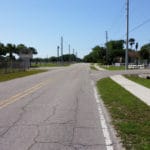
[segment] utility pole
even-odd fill
[[[74,56],[75,56],[74,52],[75,54],[75,50],[73,48],[73,60],[74,62],[75,58]]]
[[[70,43],[68,47],[69,53],[70,56]]]
[[[107,45],[106,46],[106,60],[108,63],[108,49]],[[107,44],[108,41],[108,31],[106,31],[106,44]]]
[[[125,70],[128,70],[128,47],[129,43],[128,45],[129,41],[129,0],[127,0],[127,17],[126,15],[127,19],[126,17],[127,22],[126,20],[127,28],[127,30],[126,33],[127,31],[126,36],[126,46],[125,59]]]
[[[70,43],[68,47],[69,49],[69,63],[71,60],[70,49]]]
[[[61,62],[63,62],[63,37],[61,35]]]
[[[108,41],[108,31],[106,31],[106,44]]]
[[[77,61],[78,54],[76,50],[76,52],[76,63]]]
[[[59,63],[59,48],[61,47],[57,46],[57,60]]]

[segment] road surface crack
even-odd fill
[[[31,150],[31,148],[38,142],[36,140],[40,133],[39,128],[39,126],[38,125],[34,126],[37,128],[37,134],[36,135],[33,139],[33,143],[29,146],[27,150]]]
[[[4,138],[2,137],[10,131],[8,130],[10,130],[17,125],[17,123],[21,120],[23,116],[26,111],[26,107],[31,104],[34,100],[36,100],[38,96],[34,97],[33,98],[33,94],[31,94],[31,100],[27,102],[24,106],[19,109],[22,110],[18,116],[18,119],[12,123],[13,124],[9,126],[6,131],[1,134],[0,137]]]
[[[57,106],[54,106],[52,107],[53,111],[52,109],[52,114],[45,119],[44,118],[43,123],[47,121],[56,114]]]

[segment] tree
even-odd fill
[[[107,41],[106,45],[109,50],[117,49],[120,50],[124,49],[123,43],[124,45],[124,40],[112,40],[108,42]]]
[[[106,43],[106,44],[108,51],[108,62],[106,63],[110,64],[114,63],[118,61],[118,59],[121,59],[119,58],[123,59],[125,55],[124,44],[124,40],[112,40]]]
[[[57,62],[57,57],[52,56],[49,60],[51,61],[49,62]]]
[[[104,49],[104,48],[99,46],[95,46],[92,50],[92,55],[94,62],[103,62],[106,57],[106,49]]]
[[[17,51],[16,52],[19,56],[20,53],[27,54],[28,54],[28,50],[26,49],[28,49],[24,44],[21,44],[17,45]]]
[[[92,52],[91,52],[87,55],[84,57],[84,61],[87,62],[94,62],[105,63],[106,59],[106,49],[103,47],[101,47],[97,45],[98,46],[95,46],[92,50]]]
[[[33,47],[29,47],[28,50],[30,52],[33,54],[37,54],[37,50]]]
[[[28,47],[23,44],[19,44],[18,46],[17,44],[17,48],[16,52],[19,56],[20,53],[25,54],[37,54],[37,50],[33,47]]]
[[[37,54],[37,50],[33,47],[27,47],[23,44],[20,44],[16,46],[15,44],[8,43],[6,46],[2,43],[0,43],[0,59],[4,59],[4,56],[7,54],[9,54],[9,57],[7,57],[11,60],[15,59],[15,56],[12,55],[15,54],[19,55],[20,53],[27,54]]]
[[[136,52],[138,49],[138,41],[135,46]]]
[[[84,56],[83,61],[86,62],[95,62],[93,60],[92,53],[87,54],[89,55]]]
[[[0,43],[0,55],[6,55],[6,51],[5,47],[3,43]]]
[[[135,43],[135,39],[134,38],[130,38],[129,40],[129,44],[130,44],[132,50],[132,47]]]
[[[138,53],[140,53],[140,57],[143,59],[148,59],[149,61],[150,57],[150,43],[143,45],[141,48],[140,52]]]
[[[14,57],[13,58],[13,53],[15,53],[16,49],[16,45],[14,44],[9,43],[7,44],[5,50],[6,48],[6,53],[9,53],[9,57],[11,61]]]

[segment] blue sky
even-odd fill
[[[84,55],[88,54],[95,45],[99,45],[103,46],[105,43],[105,31],[108,30],[108,34],[109,40],[125,39],[126,27],[126,0],[0,0],[0,42],[5,43],[3,44],[10,43],[18,44],[22,43],[27,46],[31,46],[35,47],[38,51],[38,57],[48,57],[57,55],[56,50],[58,45],[60,45],[60,37],[63,36],[64,40],[64,53],[68,53],[68,45],[71,44],[71,50],[74,49],[78,52],[79,57],[83,57]],[[144,0],[140,1],[134,0],[130,0],[130,30],[142,23],[146,20],[150,18],[150,0]],[[140,46],[146,43],[150,42],[150,22],[133,32],[130,33],[130,37],[134,37]]]

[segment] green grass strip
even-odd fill
[[[63,67],[71,65],[68,63],[60,64],[62,63],[40,63],[42,64],[38,63],[40,64],[32,64],[32,67]]]
[[[10,80],[17,78],[23,77],[35,74],[40,73],[47,71],[48,70],[31,70],[27,71],[23,71],[11,73],[3,74],[2,72],[0,75],[0,82]]]
[[[101,65],[99,64],[100,67],[104,69],[112,71],[119,70],[125,70],[125,67],[123,66],[119,66],[105,65]]]
[[[118,134],[121,138],[124,146],[127,150],[150,150],[150,107],[131,94],[109,78],[105,78],[97,82],[97,87],[100,94],[102,98],[112,117],[112,123],[113,123]]]
[[[124,76],[131,80],[144,86],[148,88],[150,88],[150,79],[147,79],[141,78],[136,75],[126,75]]]

